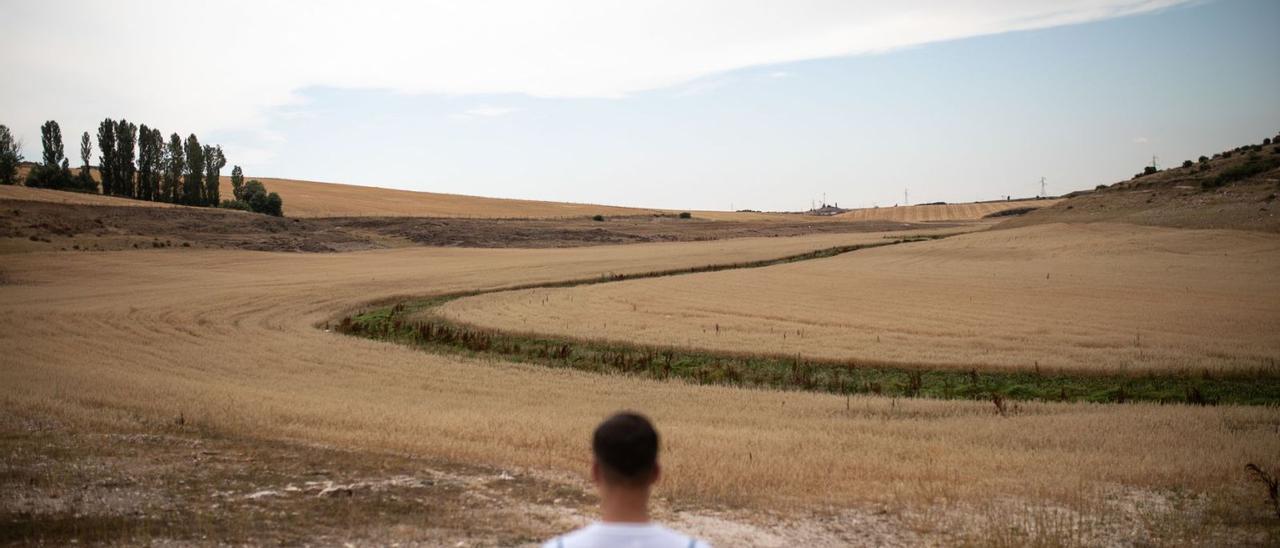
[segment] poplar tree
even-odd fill
[[[116,136],[115,163],[116,172],[113,182],[117,190],[117,194],[129,197],[136,197],[136,190],[134,181],[135,167],[134,161],[136,152],[137,135],[136,134],[137,126],[123,119],[116,123],[115,136]]]
[[[28,174],[26,180],[26,185],[32,187],[58,189],[75,189],[76,182],[70,171],[65,154],[65,150],[60,129],[56,121],[49,120],[41,126],[42,146],[42,164],[33,168]]]
[[[219,187],[220,171],[225,165],[226,161],[220,145],[215,147],[205,145],[203,149],[205,168],[205,181],[204,204],[213,207],[219,206],[220,198],[220,191]]]
[[[166,161],[165,140],[163,134],[158,129],[152,128],[149,138],[149,144],[152,150],[152,154],[154,161],[153,173],[149,181],[150,192],[152,196],[151,200],[160,201],[164,201],[165,199],[161,192],[161,183],[166,167]]]
[[[99,160],[99,170],[102,187],[102,194],[107,195],[114,195],[118,193],[115,183],[116,173],[115,147],[116,143],[115,132],[115,124],[112,119],[107,118],[100,123],[97,135],[98,145],[101,152]]]
[[[242,200],[242,189],[244,182],[242,170],[240,166],[237,165],[233,167],[230,177],[233,188],[233,196],[236,201]]]
[[[137,181],[135,197],[144,200],[153,200],[150,190],[150,181],[155,168],[155,161],[150,144],[151,128],[141,123],[138,133],[138,148]]]
[[[92,153],[92,140],[89,132],[85,131],[82,135],[80,146],[80,156],[82,160],[82,164],[78,177],[77,185],[81,191],[97,191],[97,183],[93,180],[90,170],[90,160]]]
[[[18,166],[23,159],[21,152],[22,145],[20,141],[15,138],[7,126],[0,125],[0,184],[11,185],[16,184]]]
[[[205,203],[203,195],[203,176],[204,162],[203,151],[195,134],[190,134],[185,141],[185,154],[186,166],[184,177],[182,203],[188,205],[200,205]]]
[[[170,135],[166,157],[166,169],[163,194],[166,201],[173,203],[183,203],[183,196],[182,177],[185,166],[185,158],[182,139],[176,132]]]
[[[48,167],[60,167],[65,158],[64,145],[60,128],[56,121],[50,120],[41,126],[43,154],[43,164]]]

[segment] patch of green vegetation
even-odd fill
[[[1205,190],[1221,187],[1234,182],[1252,177],[1271,170],[1280,167],[1280,159],[1274,158],[1263,158],[1252,154],[1246,162],[1224,170],[1214,178],[1203,181],[1202,186]]]
[[[818,360],[784,356],[735,354],[508,333],[464,325],[428,314],[425,319],[410,321],[409,316],[461,296],[455,294],[378,308],[342,319],[338,329],[343,333],[405,344],[435,352],[478,357],[496,357],[511,361],[609,374],[624,374],[656,379],[680,378],[695,383],[757,388],[805,390],[841,394],[874,394],[898,397],[925,397],[943,399],[993,400],[1001,408],[1003,399],[1016,400],[1115,402],[1146,401],[1163,403],[1272,405],[1280,402],[1280,376],[1262,374],[1245,377],[1216,377],[1209,375],[1150,375],[1138,377],[1073,373],[1011,372],[980,372],[974,369],[892,367],[848,361]]]

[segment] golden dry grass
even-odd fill
[[[139,207],[183,207],[171,204],[135,200],[111,196],[26,187],[17,185],[0,185],[0,199],[47,202],[82,205],[122,206]]]
[[[857,398],[686,385],[430,355],[403,347],[324,332],[314,326],[373,299],[768,257],[867,239],[868,235],[825,236],[546,250],[408,249],[324,255],[165,250],[78,254],[36,253],[6,258],[0,294],[0,395],[8,405],[47,412],[68,421],[110,421],[114,417],[185,418],[214,430],[245,435],[575,474],[586,467],[586,435],[599,417],[619,408],[639,409],[654,416],[665,434],[667,475],[661,494],[675,505],[729,504],[776,511],[882,505],[901,523],[924,529],[974,523],[947,533],[990,540],[1008,532],[1009,520],[1040,520],[1029,508],[1053,508],[1069,518],[1064,527],[1047,518],[1029,526],[1048,539],[1115,535],[1115,524],[1155,534],[1152,523],[1174,523],[1178,534],[1233,535],[1266,511],[1242,473],[1245,462],[1272,462],[1280,449],[1280,410],[1264,408],[1024,403],[1011,418],[997,417],[989,403]],[[964,261],[962,246],[949,242],[937,250],[943,272]],[[893,263],[906,277],[927,267],[900,261]],[[991,291],[952,284],[952,290]]]
[[[1048,207],[1061,201],[1057,199],[1047,199],[1043,200],[1027,200],[931,205],[918,205],[894,207],[865,208],[857,209],[834,216],[838,220],[857,221],[935,222],[940,221],[964,221],[981,219],[988,215],[1012,209],[1027,207]]]
[[[258,178],[270,191],[279,193],[285,203],[286,215],[297,217],[376,216],[449,217],[504,218],[549,218],[580,217],[596,215],[641,215],[654,213],[660,210],[573,203],[506,199],[402,190],[341,184],[269,178]],[[220,193],[229,197],[232,191],[229,178],[223,177]]]
[[[449,318],[488,327],[653,344],[863,361],[969,367],[1125,372],[1168,371],[1242,371],[1280,364],[1280,293],[1274,290],[1275,273],[1280,271],[1280,237],[1239,231],[1191,231],[1120,225],[1050,225],[1019,229],[981,232],[943,240],[862,251],[829,259],[771,267],[564,289],[545,289],[484,295],[447,303],[441,310]]]
[[[559,202],[508,199],[402,190],[345,184],[257,177],[270,191],[279,193],[284,201],[286,217],[358,217],[381,216],[408,217],[527,218],[558,218],[663,214],[674,215],[680,211]],[[712,220],[753,221],[893,221],[897,222],[972,221],[994,212],[1031,205],[1049,205],[1055,201],[1025,201],[858,209],[838,216],[824,217],[793,214],[713,211],[693,211],[695,217]],[[116,197],[0,185],[0,199],[43,201],[76,204],[176,207],[170,204],[148,202]],[[233,196],[230,178],[224,175],[221,179],[220,192],[225,199]]]

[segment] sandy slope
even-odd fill
[[[857,234],[546,250],[404,249],[321,255],[167,249],[102,253],[34,253],[7,257],[0,269],[0,396],[7,406],[43,410],[69,422],[141,418],[166,423],[181,412],[190,424],[215,432],[326,444],[358,451],[382,451],[575,474],[586,467],[586,433],[600,416],[623,407],[653,414],[665,434],[666,475],[660,495],[687,511],[686,523],[709,523],[699,509],[724,504],[771,515],[807,509],[838,516],[846,511],[878,513],[882,528],[925,531],[948,538],[1010,542],[1172,539],[1224,542],[1263,523],[1267,510],[1240,472],[1245,462],[1269,462],[1280,450],[1276,409],[1138,405],[1022,404],[1011,417],[997,417],[988,402],[950,402],[759,391],[639,380],[427,354],[395,345],[336,335],[314,327],[342,311],[374,299],[764,257],[880,237]],[[836,545],[868,540],[858,526],[813,541]],[[895,262],[908,275],[926,267]],[[734,543],[751,541],[748,527]]]

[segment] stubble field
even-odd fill
[[[1274,290],[1274,274],[1280,270],[1280,238],[1259,232],[1183,230],[1112,224],[1050,225],[975,233],[942,240],[861,251],[827,259],[770,267],[579,287],[495,293],[451,301],[438,310],[447,318],[488,328],[647,344],[897,365],[986,370],[1031,370],[1129,374],[1166,373],[1224,375],[1277,371],[1280,355],[1280,294]]]
[[[391,298],[776,257],[830,246],[884,240],[881,234],[838,234],[796,237],[543,250],[403,249],[316,255],[169,249],[100,253],[29,253],[6,257],[0,289],[0,382],[4,406],[17,414],[40,414],[68,429],[94,427],[160,428],[177,420],[219,439],[272,440],[363,454],[499,467],[523,476],[548,477],[571,490],[583,491],[587,432],[601,416],[623,407],[652,414],[665,434],[667,476],[660,490],[661,505],[677,524],[724,544],[808,541],[828,544],[946,542],[1090,544],[1115,541],[1268,543],[1277,537],[1259,487],[1248,482],[1245,463],[1269,464],[1280,449],[1280,413],[1273,408],[1023,403],[1003,417],[988,402],[913,400],[738,389],[598,375],[434,354],[327,332],[319,327],[346,311]],[[918,271],[940,268],[938,285],[954,267],[927,267],[884,251],[849,254],[850,260],[871,257],[927,282]],[[578,516],[591,511],[571,497],[543,509]],[[954,290],[996,291],[971,280],[951,278]],[[746,300],[762,289],[738,286],[730,301]],[[985,248],[989,259],[1018,250]],[[806,279],[809,292],[828,294]],[[1063,275],[1086,276],[1095,266]],[[964,251],[982,257],[983,246]]]

